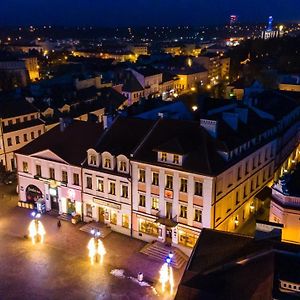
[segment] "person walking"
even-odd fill
[[[62,227],[61,226],[61,222],[62,221],[58,220],[57,225],[58,228]]]

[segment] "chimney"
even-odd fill
[[[103,117],[103,128],[106,129],[110,127],[113,121],[113,116],[109,114],[104,114]]]
[[[200,119],[200,126],[206,129],[206,130],[212,137],[217,138],[217,130],[218,122],[215,120],[204,119]]]
[[[238,128],[238,115],[237,113],[223,112],[222,116],[224,121],[234,130],[236,131]]]
[[[60,132],[64,132],[65,129],[72,123],[72,119],[70,118],[64,118],[60,117],[59,120]]]

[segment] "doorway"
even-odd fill
[[[100,223],[104,223],[105,213],[103,208],[101,207],[99,207],[99,221]]]
[[[51,196],[50,194],[51,208],[53,210],[59,211],[59,207],[58,198],[55,196]]]
[[[172,244],[172,228],[170,227],[166,227],[166,243],[168,244]]]
[[[67,199],[67,213],[71,215],[73,215],[75,213],[76,209],[75,205],[75,201],[71,201],[71,199]]]

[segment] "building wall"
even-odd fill
[[[16,154],[17,162],[18,179],[19,189],[19,199],[23,202],[28,202],[26,195],[26,190],[30,184],[39,188],[42,193],[42,198],[45,202],[47,211],[53,209],[51,202],[50,193],[54,193],[55,191],[59,206],[59,213],[68,213],[68,199],[75,204],[75,213],[82,215],[81,194],[81,171],[80,167],[72,166],[62,160],[50,151],[44,151],[35,156],[27,156]],[[62,171],[66,171],[68,175],[68,182],[63,182]],[[74,173],[79,175],[79,184],[74,184],[73,177]],[[51,179],[49,171],[50,167],[55,170],[55,179]],[[41,176],[37,175],[36,169],[36,165],[41,166]],[[28,170],[24,170],[23,165],[24,162],[28,164]]]
[[[282,206],[273,201],[272,200],[270,207],[270,212],[269,221],[279,223],[284,225],[283,229],[282,230],[282,239],[289,242],[293,242],[300,243],[300,234],[299,230],[300,222],[300,210],[296,209],[291,209],[285,208]],[[297,202],[300,203],[300,200],[298,196]]]
[[[257,207],[254,197],[273,177],[276,142],[272,141],[251,154],[216,177],[216,199],[213,205],[214,217],[214,222],[211,228],[227,231],[236,231],[243,224],[244,224],[255,211]]]
[[[300,84],[286,84],[280,83],[279,86],[279,90],[288,91],[300,92]]]
[[[158,167],[136,162],[132,162],[132,198],[133,220],[133,236],[148,241],[158,240],[162,242],[166,241],[166,226],[155,222],[159,218],[167,218],[167,203],[172,204],[172,219],[179,224],[172,228],[172,244],[179,247],[183,246],[183,240],[179,237],[187,233],[195,236],[194,243],[204,224],[207,225],[210,223],[210,206],[212,194],[211,191],[213,179],[211,178],[185,172],[180,172],[169,167]],[[145,220],[158,227],[158,233],[153,235],[140,231],[141,223]],[[203,186],[203,196],[198,196],[194,195],[194,181],[202,182]],[[166,189],[166,175],[173,176],[173,189]],[[187,192],[180,192],[180,178],[187,179]],[[152,180],[153,172],[159,174],[159,185],[157,186],[152,184]],[[202,222],[195,221],[195,209],[202,211]],[[146,177],[144,183],[139,181],[139,174],[140,170],[145,170]],[[181,206],[187,207],[187,213],[186,217],[180,217],[180,210]],[[155,210],[152,206],[153,197],[158,199],[159,206]],[[145,196],[145,207],[140,206],[140,195]],[[184,250],[190,250],[183,247]]]
[[[29,114],[2,119],[0,119],[2,126],[2,130],[0,130],[0,161],[9,171],[13,170],[15,166],[14,157],[14,152],[22,147],[45,132],[45,125],[43,124],[28,127],[13,131],[8,132],[4,132],[3,127],[19,123],[25,123],[30,120],[39,118],[39,112]]]

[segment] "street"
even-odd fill
[[[88,256],[87,244],[90,236],[86,233],[79,230],[80,225],[75,225],[63,221],[61,228],[57,228],[57,219],[51,216],[43,215],[41,220],[46,230],[45,244],[32,244],[30,239],[23,237],[28,233],[27,228],[31,220],[30,210],[17,207],[17,196],[14,185],[0,186],[0,201],[1,205],[0,218],[0,299],[167,299],[172,299],[176,291],[177,285],[181,277],[184,267],[179,270],[174,270],[175,288],[172,296],[168,290],[162,293],[159,282],[159,273],[162,263],[138,252],[145,244],[144,242],[113,232],[102,240],[107,252],[104,258],[103,265],[97,264],[91,265]],[[136,278],[138,272],[144,272],[144,280],[150,286],[142,286],[130,277]],[[125,277],[116,277],[109,272],[116,269],[123,269]]]

